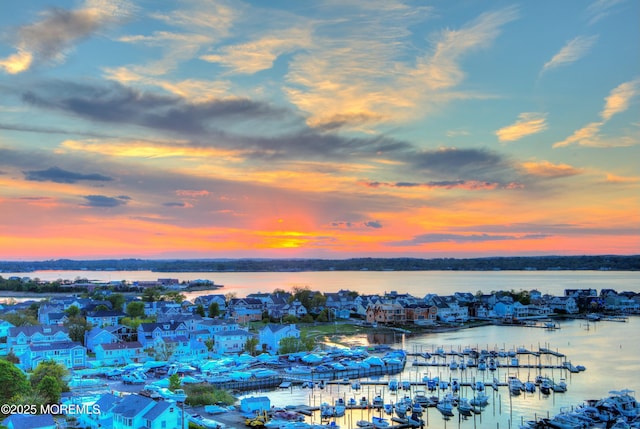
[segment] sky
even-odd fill
[[[136,258],[231,258],[474,257],[640,253],[640,2],[634,0],[492,1],[309,0],[231,1],[203,0],[34,0],[0,2],[0,260]]]

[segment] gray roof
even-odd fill
[[[173,405],[173,404],[166,401],[159,401],[161,402],[157,402],[155,406],[146,413],[143,417],[145,419],[149,420],[153,420],[159,416],[167,409]]]
[[[21,333],[25,334],[26,336],[30,337],[37,333],[46,333],[44,332],[54,334],[61,331],[68,334],[68,330],[65,326],[45,325],[33,325],[31,326],[25,326],[13,327],[9,328],[9,336],[15,337]]]
[[[71,349],[77,347],[83,348],[82,344],[78,342],[64,341],[60,341],[62,342],[42,343],[31,344],[28,348],[32,351],[37,351],[58,350],[66,350]]]
[[[15,429],[36,429],[41,428],[56,427],[56,424],[51,414],[34,415],[24,414],[13,414],[1,422],[5,427],[10,425]]]
[[[150,398],[135,394],[131,394],[124,397],[116,406],[113,410],[113,414],[117,414],[127,418],[132,418],[136,416],[142,410],[155,401]]]

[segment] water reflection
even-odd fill
[[[605,322],[591,323],[588,330],[585,321],[574,320],[561,323],[561,329],[554,331],[539,329],[502,326],[493,326],[409,337],[398,333],[374,333],[349,339],[349,343],[388,344],[394,347],[403,347],[410,353],[442,349],[461,351],[468,347],[492,350],[507,350],[523,346],[531,350],[547,347],[565,354],[566,358],[543,354],[540,358],[530,355],[519,355],[520,363],[525,364],[561,365],[566,360],[585,366],[587,371],[575,374],[561,369],[498,368],[495,372],[472,369],[451,371],[448,366],[430,367],[414,366],[412,356],[403,373],[364,381],[377,381],[379,385],[364,385],[355,391],[350,384],[329,385],[324,390],[295,388],[264,393],[270,397],[273,405],[281,407],[291,404],[303,404],[315,406],[341,398],[347,401],[351,398],[382,396],[385,402],[396,402],[406,394],[413,396],[418,389],[425,390],[425,386],[413,387],[410,392],[400,391],[392,394],[385,385],[390,378],[420,383],[424,376],[433,377],[438,376],[449,381],[456,377],[460,383],[474,383],[479,380],[489,384],[496,378],[505,383],[509,376],[516,376],[523,381],[534,380],[538,374],[557,380],[565,377],[568,387],[567,392],[543,395],[538,388],[535,393],[525,393],[512,397],[505,386],[497,390],[487,387],[489,403],[482,413],[463,417],[455,409],[454,416],[447,420],[434,408],[428,408],[424,416],[428,428],[518,428],[521,421],[559,413],[561,408],[579,405],[585,400],[605,397],[610,390],[631,389],[640,391],[640,358],[640,344],[636,340],[640,319],[634,316],[627,323]],[[355,428],[357,420],[371,420],[372,415],[385,416],[383,411],[364,409],[350,412],[335,421],[343,428]],[[462,386],[459,396],[473,398],[474,392],[470,387]],[[321,421],[317,414],[307,420]],[[433,394],[441,396],[446,392],[439,390]]]

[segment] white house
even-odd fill
[[[269,324],[259,331],[259,346],[265,351],[274,354],[278,352],[280,341],[284,338],[292,337],[295,338],[300,338],[300,331],[295,324],[287,324],[283,325],[275,324]]]

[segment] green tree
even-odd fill
[[[248,338],[245,344],[245,351],[249,353],[250,355],[255,356],[257,350],[257,346],[259,342],[258,338],[254,337],[249,337],[251,338]]]
[[[213,350],[215,343],[214,339],[212,338],[208,338],[204,342],[209,352],[213,351]]]
[[[118,311],[122,311],[126,299],[124,295],[117,293],[111,295],[107,297],[107,299],[112,305],[113,310]]]
[[[36,390],[42,380],[47,376],[51,376],[58,382],[62,392],[70,391],[67,383],[69,376],[69,372],[66,367],[51,360],[40,362],[33,372],[30,377],[31,386]]]
[[[283,316],[282,322],[286,324],[293,324],[298,322],[298,318],[296,316],[289,314],[284,317]]]
[[[53,376],[49,375],[45,375],[42,379],[38,384],[36,388],[37,392],[41,394],[44,399],[46,403],[50,404],[59,403],[62,391],[62,387],[59,381]]]
[[[169,301],[171,301],[179,304],[185,301],[186,297],[185,295],[180,293],[181,292],[173,291],[168,291],[170,292],[166,292],[162,297],[162,300]]]
[[[205,312],[204,307],[202,304],[198,304],[195,311],[196,314],[202,316],[200,317],[205,317]]]
[[[169,377],[169,388],[173,393],[176,389],[180,389],[181,383],[180,376],[176,373]]]
[[[144,289],[141,297],[142,301],[148,302],[152,302],[157,301],[159,300],[161,296],[161,292],[159,288],[151,287],[153,288],[146,288]]]
[[[68,328],[70,337],[72,341],[76,341],[81,342],[84,346],[85,332],[91,330],[92,326],[83,316],[77,315],[69,318],[64,322],[64,326]]]
[[[64,312],[68,318],[72,318],[79,317],[81,312],[80,313],[80,309],[77,306],[73,305],[63,311]]]
[[[0,360],[0,386],[3,386],[0,390],[0,403],[5,404],[9,403],[19,397],[19,396],[29,394],[31,390],[29,383],[25,374],[13,364],[5,360]]]
[[[219,316],[220,312],[219,305],[217,302],[214,302],[210,304],[208,308],[208,315],[210,318],[214,318]]]
[[[133,301],[129,303],[128,303],[126,308],[126,312],[130,317],[135,318],[140,318],[144,317],[145,313],[144,312],[144,303],[139,301]]]
[[[38,325],[39,323],[36,317],[28,313],[24,312],[17,312],[15,313],[9,313],[3,314],[0,318],[7,321],[17,327]]]

